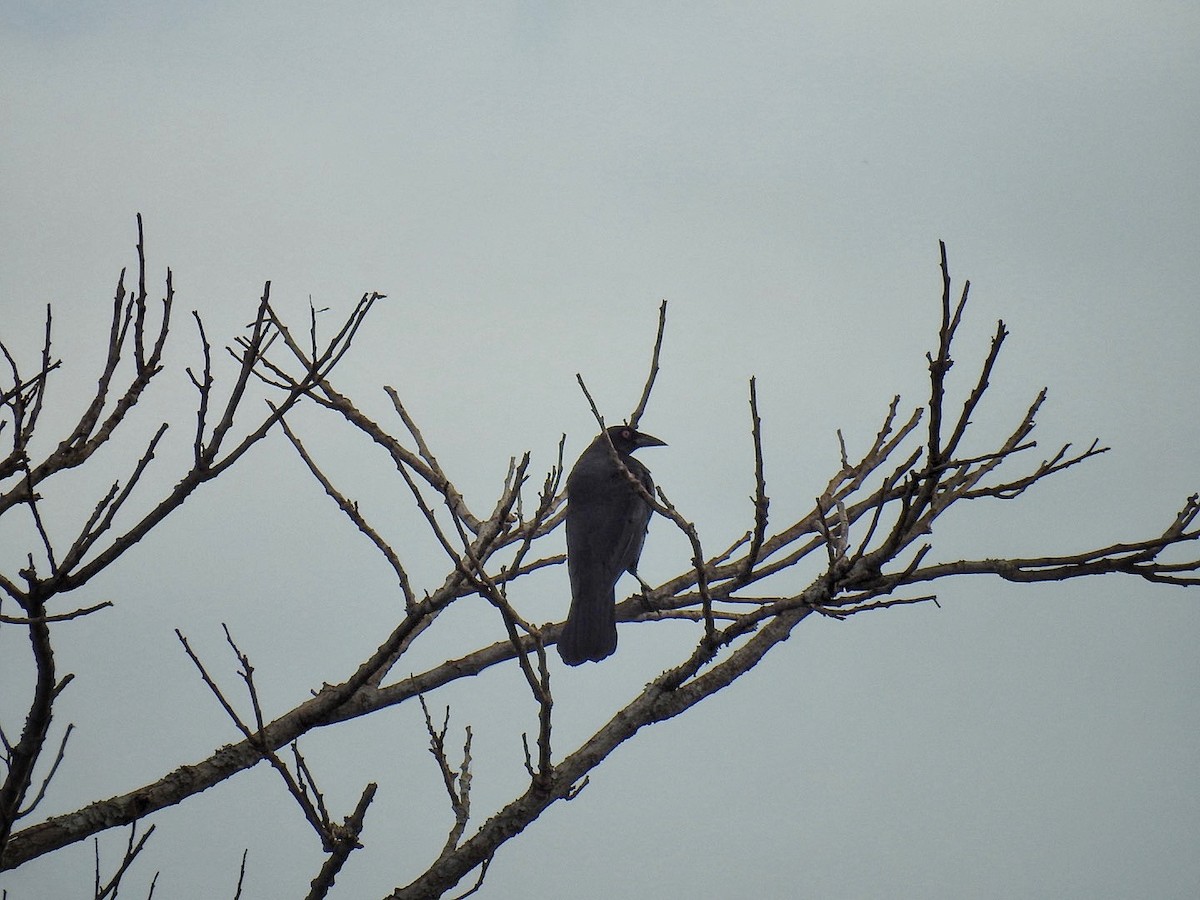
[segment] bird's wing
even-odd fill
[[[630,501],[625,520],[625,540],[620,557],[621,567],[618,571],[625,570],[635,574],[638,564],[653,511],[650,505],[639,495],[631,492]],[[627,458],[626,464],[639,479],[648,493],[653,494],[654,488],[653,480],[648,469],[635,459]]]
[[[569,567],[573,589],[577,595],[584,584],[612,586],[625,570],[636,570],[652,509],[629,483],[626,474],[613,464],[608,447],[597,442],[579,460],[568,479],[567,539]],[[645,465],[625,455],[622,461],[649,491],[653,491],[653,481]]]

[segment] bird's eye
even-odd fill
[[[623,439],[628,440],[632,440],[632,431],[627,428],[622,430],[621,435]]]

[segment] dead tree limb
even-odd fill
[[[314,310],[306,340],[279,321],[264,290],[257,327],[238,345],[237,403],[252,377],[278,393],[259,427],[271,428],[303,397],[337,418],[368,447],[382,450],[447,562],[444,579],[423,592],[412,585],[398,547],[325,471],[293,420],[284,432],[319,486],[392,566],[404,607],[399,621],[354,670],[273,719],[261,708],[243,664],[254,720],[237,718],[244,739],[133,791],[28,826],[10,839],[2,863],[9,868],[186,799],[262,761],[284,768],[307,816],[329,830],[329,815],[295,741],[311,731],[433,695],[438,689],[515,659],[537,712],[536,748],[525,738],[526,787],[485,820],[473,816],[469,800],[471,753],[469,739],[457,767],[446,752],[446,724],[437,729],[426,711],[426,725],[454,818],[446,840],[428,868],[391,897],[441,897],[475,873],[475,891],[498,849],[556,802],[572,799],[612,751],[650,725],[682,714],[747,673],[811,614],[844,618],[884,608],[938,600],[930,585],[956,575],[989,575],[1018,583],[1124,573],[1155,584],[1200,585],[1200,555],[1179,549],[1199,539],[1200,500],[1193,494],[1157,536],[1128,536],[1094,549],[1020,558],[945,559],[936,552],[942,516],[957,503],[1016,500],[1041,483],[1107,451],[1094,440],[1082,450],[1065,445],[1037,462],[1034,434],[1044,389],[990,448],[971,449],[1008,331],[999,321],[987,351],[960,384],[954,353],[968,305],[969,284],[955,295],[943,244],[941,308],[935,348],[928,353],[928,396],[923,405],[907,410],[896,396],[882,409],[880,427],[864,447],[852,449],[840,433],[831,477],[811,487],[812,505],[786,517],[770,505],[756,380],[750,381],[749,404],[753,497],[738,538],[717,543],[660,491],[646,499],[687,537],[692,553],[675,575],[618,603],[617,620],[650,628],[666,618],[700,623],[691,646],[576,747],[554,746],[552,677],[545,648],[559,638],[561,623],[535,624],[522,609],[524,576],[564,560],[544,543],[562,520],[562,446],[536,497],[530,496],[530,455],[514,456],[490,509],[472,509],[395,390],[386,388],[397,422],[374,421],[334,386],[330,374],[377,295],[366,295],[331,341],[319,344]],[[46,600],[82,582],[105,551],[96,549],[112,504],[126,502],[120,490],[103,497],[80,534],[92,542],[80,552],[58,553],[46,579],[33,565],[0,583],[5,593],[24,602],[18,619],[48,658],[40,686],[46,706],[63,684],[54,680]],[[484,647],[469,646],[437,666],[397,678],[398,663],[453,603],[481,597],[498,616],[497,640]],[[231,449],[221,450],[231,418],[209,427],[213,390],[207,341],[201,331],[205,365],[192,379],[200,397],[194,455],[202,481],[244,452],[257,427]],[[9,413],[7,435],[24,434],[55,367],[47,341],[36,371],[0,384]],[[112,332],[118,338],[132,326],[138,375],[158,365],[146,315],[120,307]],[[12,503],[31,505],[41,468],[10,462]],[[647,380],[630,422],[644,415],[657,377],[665,327],[666,304],[662,304]],[[27,755],[24,733],[14,745],[4,741],[11,774]],[[330,831],[328,866],[351,848]],[[289,768],[277,754],[291,744],[296,760]],[[363,820],[357,808],[351,833],[357,847]],[[598,423],[604,420],[587,395]]]

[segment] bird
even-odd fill
[[[667,446],[664,441],[626,425],[607,427],[583,452],[567,477],[566,537],[571,599],[568,617],[557,644],[559,655],[568,666],[577,666],[588,661],[600,661],[615,652],[617,641],[615,610],[615,584],[625,570],[636,576],[638,563],[652,513],[651,506],[630,481],[618,461],[639,480],[650,495],[655,488],[648,468],[630,455],[640,447]]]

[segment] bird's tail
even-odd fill
[[[567,665],[576,666],[588,661],[600,661],[615,652],[617,641],[614,586],[609,586],[607,590],[577,592],[572,600],[568,617],[557,644],[559,655]]]

